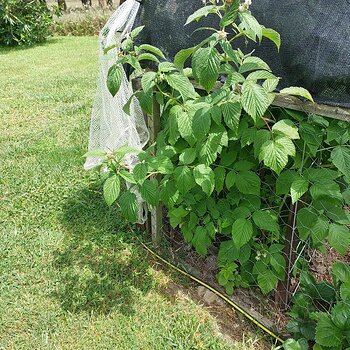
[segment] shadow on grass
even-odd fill
[[[134,310],[134,304],[141,295],[147,293],[156,283],[150,274],[149,263],[144,257],[144,252],[136,240],[136,234],[129,229],[119,215],[117,210],[108,208],[104,203],[100,192],[94,187],[82,189],[72,194],[63,205],[63,211],[61,222],[66,230],[63,247],[55,254],[55,266],[59,276],[55,296],[59,299],[63,309],[69,312],[79,312],[83,311],[106,314],[117,308],[121,312],[125,314],[132,314]]]
[[[3,55],[13,52],[22,51],[24,51],[38,47],[46,47],[50,45],[59,43],[60,42],[60,38],[53,36],[51,36],[44,41],[42,42],[35,43],[31,45],[22,45],[18,46],[14,45],[10,46],[0,45],[0,56]]]

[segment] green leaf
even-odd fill
[[[254,138],[254,157],[257,158],[258,158],[261,150],[262,145],[271,138],[271,133],[267,130],[258,130],[255,135]]]
[[[161,72],[168,73],[168,72],[176,70],[176,68],[174,64],[170,62],[160,62],[158,66],[158,71]]]
[[[130,36],[130,37],[134,39],[135,38],[137,37],[144,28],[146,26],[141,26],[137,27],[131,31]]]
[[[154,55],[150,53],[143,53],[139,55],[138,55],[137,59],[139,60],[137,61],[142,61],[144,60],[156,62],[158,63],[159,61],[159,59]]]
[[[330,245],[338,251],[341,255],[345,255],[347,251],[350,244],[350,232],[348,228],[346,226],[337,224],[336,225],[335,223],[330,225],[329,230],[329,234],[328,238]]]
[[[269,210],[260,210],[253,213],[253,218],[254,222],[257,226],[259,228],[263,230],[275,233],[279,233],[279,228],[277,216],[272,212]]]
[[[175,228],[183,222],[183,218],[187,216],[190,213],[182,206],[181,206],[177,208],[173,208],[173,209],[169,211],[170,225],[174,228]]]
[[[136,182],[134,178],[133,174],[128,171],[124,170],[120,170],[118,173],[120,177],[121,177],[127,182],[132,184],[136,184]]]
[[[338,347],[342,345],[343,339],[342,331],[337,327],[335,325],[332,321],[327,313],[317,313],[317,318],[316,333],[315,338],[316,342],[322,346],[329,347]]]
[[[240,252],[238,248],[237,248],[232,240],[228,240],[221,243],[218,255],[218,261],[220,266],[224,265],[228,263],[232,263],[233,262],[239,258],[239,254]]]
[[[253,226],[250,220],[244,219],[245,218],[240,218],[235,221],[232,227],[232,238],[237,248],[239,249],[248,242],[252,238],[253,234]]]
[[[224,184],[225,180],[226,172],[224,168],[222,167],[217,167],[214,169],[215,179],[215,189],[217,193],[220,193],[223,189]]]
[[[120,209],[122,214],[128,221],[133,222],[133,223],[137,221],[138,206],[137,199],[135,194],[130,192],[131,191],[127,191],[123,193],[119,199]]]
[[[332,150],[331,155],[331,160],[333,163],[344,176],[350,177],[350,148],[345,146],[337,146]]]
[[[164,204],[168,207],[171,207],[175,205],[179,197],[179,192],[175,185],[174,181],[169,180],[164,183],[160,193],[160,198]]]
[[[186,113],[180,105],[174,105],[170,110],[168,120],[169,144],[173,144],[177,141],[180,136],[178,122],[178,120],[181,120],[180,114],[185,113]]]
[[[196,150],[192,148],[187,148],[180,154],[179,159],[181,163],[185,165],[189,165],[189,164],[193,163],[196,158]]]
[[[321,128],[313,126],[307,122],[301,122],[299,128],[299,132],[302,140],[304,140],[309,149],[313,156],[315,156],[318,149],[322,144],[323,140],[323,133],[321,129]]]
[[[247,11],[243,12],[240,12],[239,15],[243,27],[246,33],[246,34],[251,40],[256,41],[256,37],[260,42],[262,38],[262,28],[261,26],[255,18]]]
[[[188,99],[195,99],[198,95],[195,90],[189,79],[185,76],[179,73],[170,73],[165,76],[166,80],[171,87],[179,92],[182,97],[184,101]]]
[[[280,174],[276,182],[276,194],[279,195],[284,195],[289,193],[290,191],[291,186],[293,182],[297,177],[299,175],[294,171],[290,170],[286,170]]]
[[[185,63],[188,58],[195,52],[196,48],[197,47],[193,47],[189,48],[180,50],[175,56],[174,59],[174,64],[177,69],[181,71],[182,71]]]
[[[225,123],[230,129],[236,132],[238,131],[238,128],[242,110],[242,105],[238,102],[232,102],[228,101],[220,105],[221,108]]]
[[[198,254],[202,256],[206,256],[208,252],[208,248],[211,244],[212,242],[209,236],[205,227],[202,227],[198,226],[195,231],[194,237],[193,238],[192,243],[196,250]]]
[[[260,195],[260,188],[261,184],[259,176],[254,173],[255,172],[249,171],[244,171],[237,173],[236,180],[236,186],[241,193],[243,194],[247,194]]]
[[[203,164],[200,164],[194,168],[193,173],[196,182],[209,197],[213,191],[215,187],[215,175],[213,171],[210,167]]]
[[[145,91],[147,91],[151,89],[155,86],[154,78],[156,77],[156,74],[157,73],[149,71],[151,72],[147,72],[142,76],[141,83],[142,89]]]
[[[271,271],[266,269],[266,270],[260,273],[257,278],[258,284],[263,294],[267,294],[273,290],[276,287],[278,280],[274,273]]]
[[[311,101],[311,102],[315,102],[314,101],[309,91],[304,88],[300,87],[290,87],[283,89],[279,92],[282,94],[292,95],[296,96],[300,96]]]
[[[210,109],[206,108],[202,108],[202,109],[197,110],[193,117],[192,126],[193,133],[195,137],[199,140],[205,137],[208,133],[210,129],[211,123],[211,118]]]
[[[221,57],[218,51],[215,47],[199,48],[193,55],[192,62],[193,75],[197,82],[208,92],[213,88],[219,76]]]
[[[150,180],[145,180],[142,184],[140,188],[140,192],[142,197],[146,202],[152,206],[156,207],[159,201],[158,186],[158,181],[154,179]]]
[[[106,180],[103,187],[103,194],[105,201],[106,202],[108,206],[110,206],[115,202],[118,197],[120,193],[120,179],[117,175],[113,175]]]
[[[335,262],[332,266],[332,274],[336,276],[341,282],[350,282],[350,266],[347,265],[341,262]]]
[[[144,112],[149,115],[152,115],[153,113],[153,91],[151,90],[147,90],[149,91],[141,91],[137,92],[137,96],[141,107]]]
[[[288,155],[295,155],[295,147],[291,140],[286,138],[281,138],[274,140],[270,140],[266,142],[262,145],[261,150],[259,156],[260,161],[263,160],[265,165],[273,170],[278,174],[285,168],[288,162]]]
[[[270,263],[273,269],[276,273],[279,279],[283,280],[285,276],[286,264],[286,263],[285,259],[283,255],[278,253],[274,253],[276,254],[272,254],[270,258]]]
[[[273,79],[267,79],[263,82],[262,86],[264,87],[266,91],[270,93],[275,91],[279,83],[280,79],[281,78],[275,78]]]
[[[278,51],[279,51],[281,44],[281,39],[280,34],[276,31],[270,28],[262,28],[262,36],[267,38],[273,42],[274,42],[278,49]]]
[[[176,113],[176,119],[179,131],[181,136],[192,145],[194,140],[193,132],[192,127],[192,119],[189,113],[180,107],[180,108],[175,111]]]
[[[252,81],[245,81],[242,86],[242,93],[241,102],[244,109],[253,119],[254,121],[262,116],[263,116],[270,104],[267,92],[263,87],[257,84]]]
[[[258,80],[273,80],[278,79],[275,75],[270,72],[266,70],[258,70],[251,73],[247,76],[246,80],[252,80],[255,82]]]
[[[288,120],[280,120],[272,127],[272,131],[275,133],[278,133],[283,135],[291,139],[299,139],[300,137],[298,131],[298,129],[292,121]]]
[[[236,172],[233,170],[232,170],[227,174],[226,178],[225,183],[228,190],[230,190],[233,186],[235,184],[236,178]]]
[[[162,58],[162,59],[166,59],[166,58],[160,49],[154,46],[147,44],[143,44],[139,46],[140,51],[141,50],[150,52]]]
[[[145,163],[139,163],[134,167],[133,172],[134,178],[136,182],[142,184],[143,181],[145,180],[148,173],[148,165]]]
[[[218,152],[222,151],[222,146],[223,146],[227,147],[228,139],[228,137],[226,131],[217,131],[219,132],[214,132],[210,133],[208,139],[204,142],[203,146],[202,144],[198,144],[200,147],[200,161],[206,164],[206,165],[210,165],[216,160]]]
[[[240,5],[240,0],[234,0],[227,10],[220,22],[220,27],[224,27],[229,25],[235,22],[236,19],[238,14],[238,10]]]
[[[175,169],[174,174],[175,181],[178,189],[181,193],[185,194],[196,185],[191,171],[187,166],[180,166]]]
[[[123,67],[119,64],[115,64],[109,69],[107,77],[107,87],[113,97],[117,94],[120,88],[122,81],[124,73]]]
[[[185,24],[186,25],[194,21],[198,21],[203,17],[205,17],[209,15],[210,14],[218,12],[218,7],[214,5],[210,5],[208,6],[202,7],[189,16]]]
[[[309,186],[309,183],[306,178],[299,177],[295,179],[291,185],[291,188],[290,193],[291,191],[292,204],[296,203],[307,191]]]
[[[239,69],[239,73],[243,73],[251,71],[261,70],[265,70],[266,71],[271,72],[271,69],[266,62],[261,59],[261,58],[253,56],[247,56],[249,57],[245,58],[242,64]]]
[[[304,241],[309,237],[318,219],[318,216],[316,212],[309,208],[303,208],[297,212],[297,227],[299,235],[299,238]]]

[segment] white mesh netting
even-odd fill
[[[133,26],[140,5],[138,1],[134,0],[127,0],[114,12],[100,33],[99,38],[99,75],[96,95],[95,97],[91,119],[89,146],[89,151],[100,149],[106,151],[114,151],[123,145],[127,145],[132,148],[141,150],[148,143],[149,135],[142,111],[137,99],[135,97],[130,107],[130,115],[126,114],[123,110],[124,105],[126,104],[133,93],[132,87],[125,74],[125,72],[119,92],[113,98],[106,85],[108,72],[111,66],[116,63],[118,48],[118,44],[127,37]],[[103,157],[88,157],[84,165],[85,170],[89,170],[97,166],[101,165],[104,159]],[[137,196],[139,203],[139,223],[145,222],[144,206],[141,198],[139,194],[136,190],[131,189]],[[125,165],[131,170],[138,160],[133,155],[125,157],[124,161]],[[104,49],[117,44],[116,48],[111,49],[105,54]]]
[[[106,151],[113,151],[124,145],[127,145],[135,149],[142,149],[148,141],[149,135],[142,111],[136,98],[134,98],[130,110],[130,116],[123,111],[123,106],[126,104],[133,93],[131,84],[124,72],[124,75],[119,92],[113,97],[107,87],[107,77],[109,68],[116,62],[118,48],[113,48],[104,55],[104,49],[119,43],[128,35],[132,28],[140,5],[138,1],[134,0],[126,0],[112,15],[100,33],[99,40],[99,74],[97,90],[94,102],[91,120],[89,146],[89,151],[98,149],[102,149]],[[88,157],[83,168],[89,170],[101,164],[104,159],[101,157]],[[130,168],[134,165],[134,159],[131,157],[125,161]]]

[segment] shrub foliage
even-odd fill
[[[44,41],[49,36],[50,32],[49,28],[52,23],[52,15],[45,1],[39,0],[1,0],[0,5],[0,45],[10,46],[19,45],[30,45]]]

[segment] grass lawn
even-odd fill
[[[83,171],[83,155],[87,147],[89,122],[97,75],[97,38],[51,38],[47,44],[27,49],[0,49],[0,291],[0,349],[118,349],[254,349],[253,345],[240,343],[228,345],[220,338],[216,321],[206,309],[196,304],[184,293],[179,292],[175,298],[170,297],[163,291],[170,278],[150,259],[145,259],[145,252],[136,241],[134,235],[113,208],[109,209],[103,202],[97,175]]]

